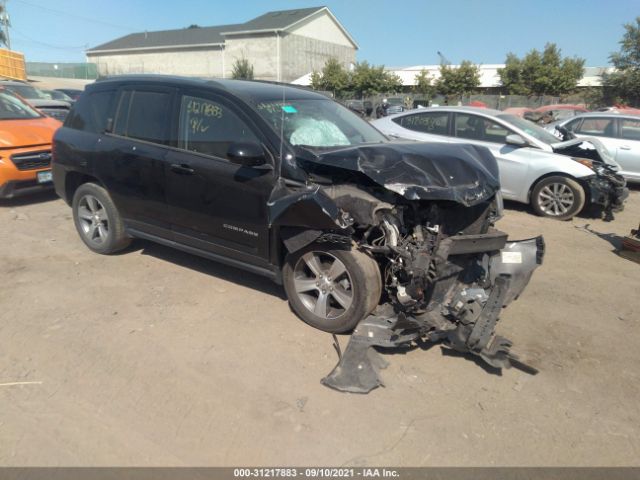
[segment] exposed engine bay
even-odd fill
[[[370,225],[354,222],[353,238],[358,248],[372,255],[380,266],[385,291],[380,307],[357,326],[345,353],[336,368],[323,382],[326,386],[352,392],[366,392],[382,383],[376,371],[381,365],[380,359],[372,361],[375,352],[369,350],[369,346],[396,347],[418,340],[435,342],[441,341],[454,350],[477,355],[494,368],[509,368],[511,364],[511,342],[494,334],[501,310],[518,297],[527,284],[535,268],[543,262],[544,244],[542,237],[516,242],[507,242],[507,234],[492,228],[499,215],[499,206],[495,198],[491,201],[486,201],[469,208],[447,202],[428,203],[416,202],[401,206],[371,201],[369,211],[355,213],[354,217],[374,218]],[[334,188],[329,189],[329,196],[342,189],[343,196],[334,198],[337,204],[349,204],[354,212],[363,209],[365,193],[344,194],[355,187]]]
[[[290,251],[318,241],[331,242],[343,248],[357,249],[375,259],[382,279],[383,293],[378,307],[356,326],[344,354],[338,349],[340,360],[335,369],[321,382],[330,387],[341,391],[365,393],[382,384],[378,371],[385,364],[371,346],[392,348],[418,341],[444,342],[451,349],[476,355],[495,368],[509,368],[514,357],[510,352],[511,342],[494,334],[501,310],[521,294],[544,255],[543,237],[509,242],[507,234],[493,228],[502,211],[496,160],[486,148],[468,145],[396,144],[382,146],[350,148],[309,157],[305,169],[310,175],[305,188],[289,188],[285,185],[271,198],[272,221],[288,231],[284,243]],[[289,228],[302,223],[308,228]],[[313,212],[313,220],[303,212]]]

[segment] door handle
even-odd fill
[[[619,147],[621,150],[631,150],[631,147],[627,145],[623,145]]]
[[[193,175],[196,171],[188,165],[186,164],[171,164],[170,167],[171,171],[178,174],[187,175]]]

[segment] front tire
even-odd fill
[[[79,235],[87,247],[94,252],[101,254],[110,254],[115,253],[127,247],[132,239],[126,235],[121,217],[108,192],[102,187],[94,183],[85,183],[78,188],[73,196],[72,207],[74,222]]]
[[[352,330],[358,322],[370,314],[378,305],[382,290],[382,283],[379,268],[375,260],[359,250],[332,249],[330,244],[314,244],[287,256],[283,270],[283,279],[284,287],[292,309],[304,322],[321,330],[332,333],[342,333]]]
[[[559,220],[569,220],[581,211],[585,204],[585,192],[583,187],[576,181],[570,178],[562,176],[550,176],[539,181],[533,189],[531,197],[531,204],[535,212],[540,216],[552,218]]]

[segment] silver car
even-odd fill
[[[595,139],[561,142],[551,133],[524,119],[495,110],[469,107],[436,107],[409,111],[377,120],[371,123],[389,137],[434,142],[465,143],[486,146],[498,160],[503,198],[529,204],[540,215],[565,220],[571,218],[582,210],[585,205],[594,204],[601,205],[605,218],[611,219],[613,211],[620,210],[628,193],[622,176],[615,174],[619,167],[603,146]]]
[[[554,134],[555,126],[563,126],[580,138],[585,137],[595,137],[604,145],[620,167],[620,172],[629,182],[640,182],[640,116],[607,112],[595,112],[584,114],[557,122],[546,128]]]

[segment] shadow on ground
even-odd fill
[[[623,237],[619,235],[612,233],[602,233],[595,230],[591,228],[590,224],[586,224],[582,226],[575,226],[575,228],[584,232],[590,234],[594,235],[606,241],[611,244],[615,251],[619,251],[622,247],[622,243]]]
[[[602,207],[595,205],[586,205],[574,218],[591,219],[603,219],[603,211]],[[505,209],[527,213],[534,216],[538,216],[533,210],[530,205],[508,200],[504,200]],[[635,190],[640,192],[640,184],[630,189]],[[552,218],[548,219],[552,221],[558,221]]]
[[[56,200],[59,198],[52,189],[51,190],[23,196],[21,196],[9,199],[0,199],[0,208],[10,208],[17,207],[26,206],[38,203],[42,203]]]
[[[149,255],[159,259],[173,263],[180,266],[242,286],[257,290],[281,299],[286,300],[283,288],[267,278],[233,267],[229,266],[201,257],[148,241],[137,239],[123,253],[135,251],[141,251],[141,255]]]

